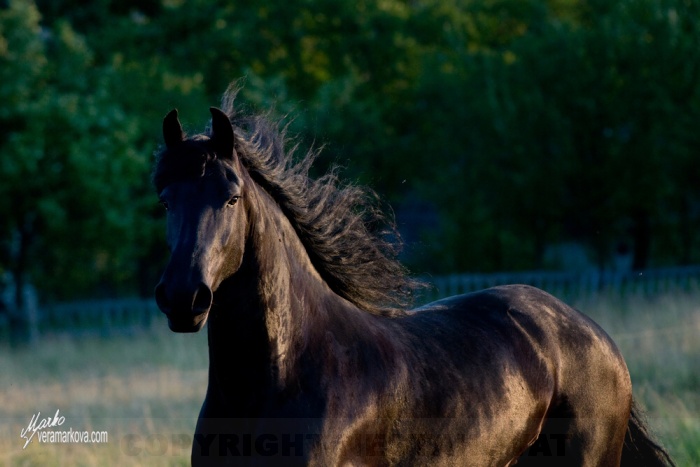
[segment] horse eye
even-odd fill
[[[168,202],[163,199],[160,199],[159,202],[163,207],[166,210],[170,209],[169,208]]]
[[[235,205],[238,201],[240,197],[241,196],[234,196],[228,201],[227,206],[227,207],[231,207]]]

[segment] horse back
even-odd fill
[[[527,285],[505,285],[469,294],[447,298],[427,305],[417,310],[413,317],[417,328],[423,327],[426,322],[434,322],[433,327],[444,327],[450,330],[451,338],[439,337],[441,341],[448,342],[450,353],[469,366],[477,367],[489,361],[503,365],[513,364],[532,378],[535,386],[538,378],[552,379],[554,397],[564,397],[566,393],[582,390],[589,394],[592,383],[598,391],[624,392],[631,389],[628,371],[622,355],[610,336],[592,319],[544,291]],[[424,337],[432,332],[420,330]]]

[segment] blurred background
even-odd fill
[[[700,248],[700,0],[341,0],[238,2],[207,0],[0,0],[0,338],[14,348],[0,365],[18,380],[28,378],[22,357],[41,366],[33,376],[53,374],[58,385],[70,393],[70,379],[53,371],[55,353],[77,356],[74,367],[85,367],[85,353],[105,345],[107,355],[156,340],[173,355],[184,337],[157,334],[165,324],[152,305],[152,291],[167,257],[163,213],[149,180],[154,153],[161,141],[161,118],[176,106],[187,131],[200,132],[229,82],[242,78],[239,105],[285,119],[301,147],[326,146],[315,168],[320,174],[333,165],[342,165],[344,179],[370,186],[392,206],[405,243],[402,259],[413,272],[436,283],[435,297],[501,282],[533,282],[576,303],[588,304],[633,349],[647,346],[672,377],[640,360],[639,374],[654,382],[646,405],[667,394],[700,389],[698,291]],[[700,463],[698,395],[676,400],[683,423],[667,429],[689,435],[673,447],[692,463]],[[166,356],[150,360],[156,369],[136,373],[125,363],[124,381],[143,382],[143,375],[165,371],[177,382],[203,379],[207,359],[203,350],[194,377],[190,353],[174,371]],[[104,385],[105,373],[77,373],[73,380]],[[664,336],[681,347],[668,356],[666,342],[648,329],[666,329]],[[604,288],[615,292],[600,305],[598,295]],[[17,415],[22,421],[33,413],[27,406]],[[47,338],[55,347],[35,350]],[[134,419],[149,420],[139,407]],[[90,405],[80,417],[92,420]],[[204,391],[194,391],[194,406]]]

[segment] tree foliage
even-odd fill
[[[586,246],[599,265],[604,267],[616,251],[626,248],[633,254],[635,267],[700,261],[700,188],[697,177],[700,47],[700,2],[696,0],[621,0],[616,2],[571,0],[381,1],[226,2],[219,0],[173,0],[77,2],[73,0],[10,0],[0,13],[0,267],[22,282],[32,281],[46,298],[66,298],[96,294],[149,293],[164,257],[161,220],[149,183],[151,156],[160,139],[160,119],[171,107],[179,107],[187,128],[199,129],[206,123],[207,111],[230,82],[244,76],[243,96],[252,107],[288,116],[301,144],[327,144],[319,169],[337,162],[347,168],[345,175],[373,186],[397,208],[399,225],[416,245],[405,258],[416,271],[433,273],[546,267],[546,248],[570,240]]]

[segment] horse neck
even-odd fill
[[[210,371],[223,375],[230,371],[231,360],[238,352],[246,356],[239,366],[245,364],[244,372],[253,374],[260,385],[264,379],[269,388],[281,390],[297,378],[300,361],[310,353],[309,345],[323,345],[327,330],[342,321],[361,322],[366,314],[331,291],[314,267],[294,229],[275,202],[261,189],[251,197],[248,240],[243,265],[233,277],[223,283],[220,291],[215,294],[217,313],[209,319],[210,342]],[[240,378],[232,384],[241,385]]]

